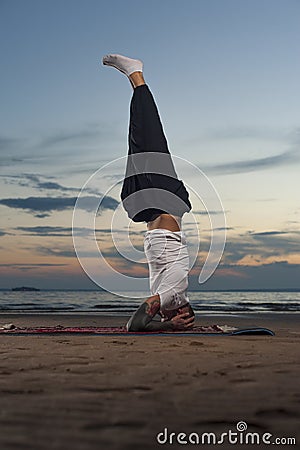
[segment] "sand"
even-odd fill
[[[237,422],[246,421],[249,432],[272,434],[271,441],[278,437],[295,437],[300,444],[299,426],[300,418],[299,345],[300,337],[298,314],[264,315],[247,316],[205,317],[197,320],[197,324],[257,325],[272,328],[277,336],[200,337],[124,336],[4,336],[0,336],[1,361],[0,366],[0,449],[33,450],[37,449],[82,450],[122,449],[135,450],[163,448],[213,448],[213,446],[175,444],[165,445],[157,443],[156,435],[166,428],[168,437],[171,432],[185,434],[211,432],[218,436],[230,430],[235,431]],[[126,318],[94,316],[46,315],[17,315],[1,314],[0,323],[13,322],[16,326],[51,325],[124,325]],[[223,444],[218,448],[261,448],[261,446]],[[280,446],[275,448],[294,448],[298,446]]]

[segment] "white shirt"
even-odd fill
[[[144,249],[149,266],[150,284],[151,296],[156,294],[160,295],[161,312],[173,310],[177,309],[189,303],[189,299],[187,295],[189,266],[189,259],[185,235],[182,231],[174,232],[164,229],[157,229],[147,231],[144,236]]]

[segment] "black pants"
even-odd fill
[[[172,160],[154,99],[147,85],[143,85],[134,89],[130,107],[129,139],[129,146],[125,178],[122,186],[121,197],[124,207],[129,217],[135,222],[153,221],[159,214],[166,213],[181,217],[186,212],[190,211],[191,207],[188,193],[182,181],[178,179]]]

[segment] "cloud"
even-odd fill
[[[4,150],[5,151],[16,145],[18,142],[19,144],[19,139],[12,138],[8,138],[3,136],[0,136],[0,150]]]
[[[84,129],[77,131],[59,131],[47,137],[42,139],[39,144],[40,147],[47,147],[67,142],[72,143],[84,141],[97,137],[101,134],[99,129],[86,128],[88,129]]]
[[[300,251],[300,237],[298,232],[284,230],[282,231],[248,232],[235,237],[233,236],[227,240],[223,260],[224,263],[235,264],[239,263],[245,258],[252,258],[255,264],[262,264],[266,258],[279,257],[285,257],[290,254],[294,254]]]
[[[52,226],[36,226],[32,227],[17,227],[12,230],[14,230],[22,232],[26,235],[36,236],[57,237],[71,236],[73,230],[77,236],[93,236],[94,233],[107,235],[107,234],[111,235],[116,233],[127,234],[129,230],[125,229],[112,230],[110,229],[92,229],[84,227],[78,227],[70,228],[72,227]],[[139,235],[139,232],[130,231],[129,235]],[[3,232],[4,235],[9,233]],[[1,237],[1,230],[0,235]]]
[[[66,248],[56,247],[48,248],[50,247],[41,247],[37,248],[37,253],[44,255],[51,256],[69,258],[76,258],[76,256],[74,248],[70,247]]]
[[[4,267],[8,269],[10,268],[19,270],[24,272],[37,270],[37,269],[41,268],[58,267],[63,267],[68,266],[68,264],[60,263],[56,264],[50,263],[37,263],[33,264],[27,263],[14,263],[12,264],[0,264],[0,267]]]
[[[273,128],[269,127],[245,126],[241,126],[237,127],[231,127],[215,129],[208,130],[204,133],[202,137],[215,140],[239,140],[243,139],[264,140],[286,141],[289,140],[291,136],[295,131],[288,131],[284,129]]]
[[[210,211],[202,210],[192,210],[192,213],[196,215],[215,215],[227,213],[230,211],[216,210],[208,210]]]
[[[51,237],[54,236],[70,236],[72,233],[72,229],[71,227],[49,226],[37,226],[33,227],[16,227],[15,230],[20,231],[26,233],[26,235],[34,235]],[[78,228],[76,231],[79,232]]]
[[[40,255],[61,258],[70,258],[78,260],[74,249],[72,246],[64,246],[52,245],[51,247],[41,246],[37,247],[35,250],[36,253]],[[88,251],[80,251],[80,257],[83,258],[93,258],[96,260],[100,259],[99,258],[99,254],[94,251],[90,251],[86,250]],[[30,250],[32,251],[32,247]]]
[[[54,191],[52,190],[63,192],[75,192],[80,193],[80,188],[71,187],[67,187],[53,181],[48,181],[55,177],[46,177],[36,174],[24,173],[20,175],[0,175],[1,178],[3,178],[5,183],[10,184],[16,184],[22,187],[30,187],[38,189],[39,191],[43,190],[48,191]],[[86,189],[86,192],[93,194],[100,194],[99,191],[92,190],[90,189]]]
[[[267,231],[263,232],[256,232],[250,234],[253,236],[272,236],[288,234],[290,232],[284,231]]]
[[[277,155],[270,156],[266,157],[249,160],[239,161],[215,165],[207,166],[205,168],[209,173],[226,175],[227,174],[243,173],[250,172],[267,169],[275,167],[280,167],[285,165],[289,165],[299,161],[299,156],[295,150],[289,150]],[[199,168],[204,169],[202,165],[202,167],[199,166]]]
[[[55,182],[40,182],[36,184],[39,189],[48,190],[52,190],[69,191],[77,191],[78,193],[78,189],[76,188],[65,187]]]
[[[95,122],[89,123],[79,127],[77,126],[72,129],[57,130],[46,136],[41,138],[37,144],[40,148],[51,147],[58,147],[60,148],[65,144],[73,146],[77,144],[81,145],[90,142],[97,143],[105,141],[112,142],[123,140],[123,134],[120,129],[120,124],[109,122],[101,122],[103,123]]]
[[[26,198],[14,198],[0,199],[0,204],[1,204],[10,208],[19,209],[36,214],[37,213],[42,213],[44,217],[55,211],[62,211],[74,208],[77,198],[78,197],[30,197]],[[100,197],[87,196],[85,197],[81,197],[79,206],[81,210],[90,211],[95,211],[95,205],[98,205]],[[103,198],[101,205],[101,209],[109,209],[113,210],[118,206],[119,202],[111,197],[107,196]]]
[[[272,253],[276,253],[280,255],[288,253],[295,253],[299,252],[300,246],[299,232],[277,232],[271,231],[270,233],[266,232],[252,234],[253,238],[257,245],[262,247]]]
[[[42,214],[44,213],[38,213],[40,214],[34,214],[34,217],[39,218],[44,218],[49,217],[49,214],[47,213]]]
[[[214,228],[201,228],[200,233],[200,234],[204,232],[208,232],[208,236],[207,234],[205,238],[204,237],[202,234],[202,238],[205,239],[209,239],[210,235],[211,232],[222,231],[230,231],[235,230],[235,227],[216,227]],[[197,234],[194,234],[194,236],[197,236]]]
[[[234,265],[221,264],[217,269],[213,276],[201,287],[201,290],[219,289],[226,290],[236,289],[237,290],[244,290],[251,289],[255,290],[266,289],[300,289],[299,276],[300,264],[291,264],[284,260],[267,264],[263,264],[258,266],[240,265]],[[199,290],[200,286],[198,283],[198,273],[195,272],[189,277],[189,286],[190,290]]]
[[[75,126],[71,129],[55,130],[50,134],[39,137],[35,135],[27,137],[19,136],[16,138],[8,136],[0,136],[0,155],[0,161],[3,166],[15,166],[18,161],[29,165],[44,163],[51,167],[55,166],[56,170],[68,170],[71,165],[78,165],[81,170],[83,166],[82,155],[85,154],[85,164],[89,160],[93,160],[92,167],[99,162],[99,148],[103,148],[103,151],[114,149],[121,146],[120,142],[126,143],[126,135],[120,130],[120,124],[102,121],[102,123],[91,123],[81,126]],[[63,159],[65,163],[58,167],[57,162],[58,158]]]
[[[39,267],[44,267],[61,266],[65,266],[68,264],[60,263],[10,263],[2,264],[1,262],[0,266],[3,267],[18,267],[22,266]]]
[[[133,262],[137,256],[136,251],[140,252],[138,264],[146,264],[146,260],[144,254],[144,248],[143,244],[139,245],[140,244],[135,243],[134,248],[134,250],[132,251],[126,248],[125,250],[126,256],[121,255],[118,250],[122,247],[117,248],[113,246],[110,247],[105,249],[101,249],[101,251],[102,255],[106,258],[118,260],[118,264],[124,264],[125,266],[129,264],[133,264]]]
[[[0,236],[11,235],[15,236],[18,235],[48,237],[68,237],[72,236],[72,231],[78,236],[84,236],[84,237],[97,235],[97,240],[101,240],[99,236],[103,235],[103,239],[106,243],[108,238],[107,235],[114,238],[119,240],[119,235],[123,236],[124,235],[131,237],[136,236],[141,237],[142,233],[139,231],[130,230],[121,228],[119,229],[114,228],[113,230],[109,228],[97,228],[95,229],[83,227],[78,227],[70,228],[72,227],[54,226],[18,226],[20,227],[11,228],[10,232],[4,230],[0,230]],[[43,216],[42,214],[39,216]]]
[[[126,227],[127,228],[122,228],[118,229],[114,228],[109,228],[103,229],[105,228],[97,229],[96,232],[106,234],[110,234],[119,233],[131,235],[141,235],[141,232],[139,231],[135,231],[131,229],[130,230]]]

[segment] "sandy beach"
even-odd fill
[[[197,319],[197,324],[257,325],[273,329],[277,336],[234,336],[200,336],[81,336],[77,335],[35,336],[0,336],[1,364],[0,368],[1,416],[0,449],[46,449],[69,450],[124,449],[133,450],[161,448],[194,448],[198,446],[178,443],[163,445],[157,442],[158,433],[187,433],[214,433],[218,436],[230,429],[235,432],[238,421],[245,421],[249,432],[272,434],[271,441],[283,437],[295,437],[300,443],[299,426],[300,415],[299,346],[300,341],[299,314],[263,314],[249,316],[203,317]],[[126,323],[126,318],[115,317],[68,315],[33,315],[1,314],[0,323],[12,323],[17,326],[62,325],[118,326]],[[225,448],[260,448],[247,445],[231,445],[227,443],[219,446]]]

